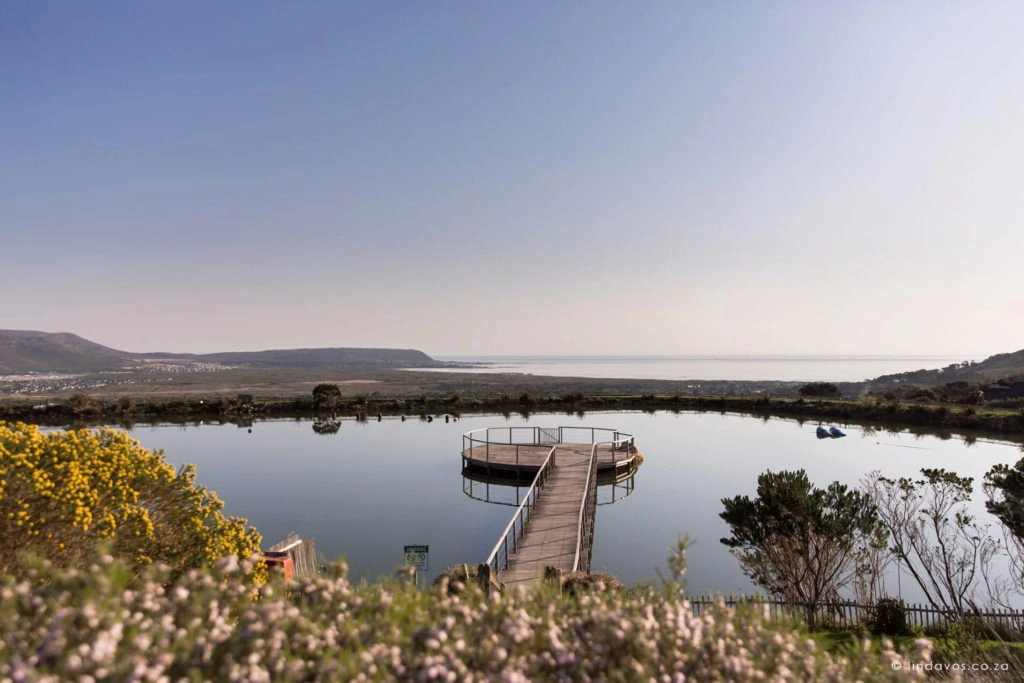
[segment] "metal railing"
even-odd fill
[[[517,508],[522,501],[522,495],[529,487],[533,480],[533,472],[528,477],[524,474],[497,474],[491,475],[475,470],[465,470],[463,474],[462,491],[466,497],[484,503]],[[598,472],[597,483],[597,507],[613,505],[634,494],[637,465],[627,469],[621,469],[616,472]]]
[[[602,446],[612,446],[609,450],[610,461],[617,466],[633,457],[633,436],[611,428],[583,427],[568,426],[544,427],[515,426],[498,428],[490,427],[471,430],[463,434],[463,458],[490,464],[492,460],[491,446],[515,447],[515,464],[518,468],[521,463],[521,454],[563,443],[587,443]],[[501,460],[502,464],[513,464],[505,460]],[[484,450],[481,458],[478,449]]]
[[[622,435],[615,430],[616,439],[610,442],[600,443],[593,443],[589,464],[584,494],[581,501],[578,520],[576,549],[572,568],[574,572],[589,572],[592,554],[594,527],[596,519],[597,495],[597,476],[598,448],[603,445],[609,446],[613,459],[616,451],[624,451],[631,456],[634,448],[634,437],[630,435]]]
[[[512,553],[516,553],[518,540],[522,537],[531,512],[554,464],[554,454],[557,447],[551,447],[547,457],[535,476],[534,480],[505,530],[498,540],[485,562],[490,568],[493,575],[508,568],[510,544]]]

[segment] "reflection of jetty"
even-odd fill
[[[463,473],[463,492],[468,498],[491,504],[518,507],[521,503],[524,495],[534,478],[535,474],[496,472],[489,475],[484,471],[473,469],[466,469]],[[597,506],[609,505],[622,500],[632,494],[635,489],[635,475],[641,459],[637,458],[630,469],[600,470],[597,475],[598,495]]]
[[[514,515],[481,569],[498,585],[530,585],[551,569],[562,572],[589,571],[600,473],[615,479],[631,473],[635,468],[637,457],[633,436],[612,429],[571,427],[510,427],[480,429],[463,434],[463,473],[470,478],[501,476],[515,479],[533,473],[533,478]]]

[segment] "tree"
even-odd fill
[[[67,399],[66,405],[75,413],[79,415],[91,412],[95,410],[95,405],[93,401],[88,395],[79,393],[73,395]]]
[[[738,496],[721,500],[726,510],[719,515],[730,527],[732,537],[721,540],[739,560],[744,571],[753,581],[771,594],[806,606],[809,622],[813,622],[818,608],[822,603],[839,598],[842,591],[851,588],[856,581],[860,562],[872,544],[878,544],[881,531],[874,506],[866,496],[835,481],[824,490],[813,487],[803,469],[795,471],[765,472],[758,477],[757,497]]]
[[[1020,459],[1013,467],[1003,464],[995,465],[985,476],[985,491],[990,493],[986,505],[987,510],[998,518],[1003,525],[1018,539],[1024,540],[1024,459]]]
[[[895,480],[882,477],[876,470],[863,481],[863,489],[877,507],[879,516],[889,535],[892,551],[900,562],[906,567],[933,607],[961,616],[977,611],[978,607],[975,597],[983,571],[1000,551],[1000,545],[988,536],[987,526],[981,525],[967,512],[974,480],[944,469],[921,469],[922,479],[899,478]]]
[[[840,398],[841,394],[839,388],[834,383],[826,382],[816,382],[803,385],[799,389],[800,396],[807,397],[834,398]]]
[[[1004,545],[1008,558],[1009,577],[994,577],[986,575],[989,593],[996,602],[1008,607],[1010,594],[1024,596],[1024,459],[1020,459],[1013,467],[1003,464],[996,465],[986,473],[983,488],[986,494],[986,509],[1000,521]],[[987,570],[988,566],[983,566],[983,570]]]
[[[312,395],[314,406],[318,408],[328,408],[336,406],[340,400],[342,395],[339,387],[336,384],[322,383],[316,386],[312,391]]]
[[[168,565],[173,573],[200,566],[230,554],[245,558],[259,552],[261,537],[244,519],[222,516],[223,505],[216,495],[196,483],[194,465],[175,470],[159,453],[144,448],[122,431],[107,429],[43,433],[34,425],[0,423],[0,548],[0,572],[10,572],[20,551],[28,551],[66,567],[84,563],[101,545],[139,567],[156,561]]]

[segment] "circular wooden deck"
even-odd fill
[[[491,444],[478,444],[464,450],[462,454],[464,468],[507,472],[512,473],[534,473],[541,467],[553,448],[557,446],[556,459],[563,454],[590,458],[593,443],[567,443],[539,445],[525,444]],[[599,444],[597,448],[597,471],[609,471],[632,467],[636,457],[635,449],[614,449],[609,445]]]

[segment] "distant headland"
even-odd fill
[[[202,354],[163,352],[128,352],[108,347],[67,332],[54,333],[23,330],[0,330],[0,374],[97,372],[176,368],[179,372],[220,370],[244,368],[316,368],[349,367],[381,368],[386,367],[439,368],[457,365],[435,360],[422,351],[411,349],[359,348],[346,347],[289,349],[237,352],[221,352]]]

